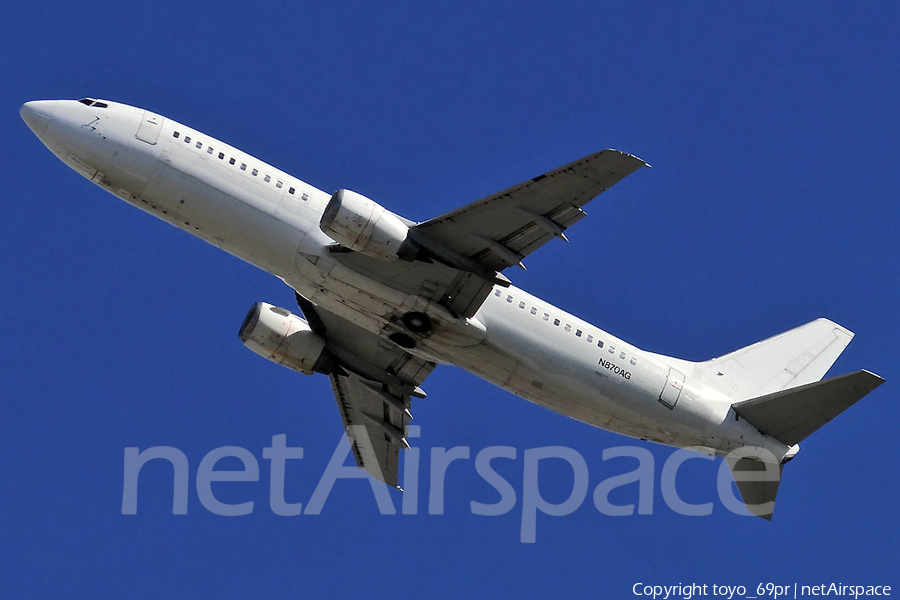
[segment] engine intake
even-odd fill
[[[264,302],[258,302],[251,307],[239,331],[239,336],[244,345],[257,354],[275,363],[308,375],[318,371],[323,371],[328,358],[324,339],[312,332],[310,327],[306,321],[284,309]]]
[[[342,246],[365,255],[382,260],[414,260],[420,248],[409,236],[409,227],[404,220],[372,200],[355,192],[340,188],[333,195],[326,207],[320,222],[321,230]]]

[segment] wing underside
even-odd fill
[[[399,466],[399,452],[405,441],[408,418],[401,410],[394,410],[394,405],[409,405],[409,397],[398,397],[374,383],[352,374],[347,376],[331,375],[330,380],[337,404],[358,466],[371,474],[377,479],[398,488]]]
[[[336,358],[340,367],[329,375],[337,406],[358,466],[389,485],[398,487],[399,473],[399,450],[406,445],[407,426],[411,417],[410,407],[412,395],[425,395],[418,386],[434,368],[435,364],[413,356],[377,336],[329,312],[315,306],[298,294],[297,301],[313,331],[326,338],[326,347]]]
[[[525,257],[554,238],[566,239],[565,231],[585,216],[583,206],[637,169],[648,165],[641,159],[623,152],[608,149],[593,154],[415,226],[410,234],[436,258],[431,262],[382,261],[351,252],[338,255],[337,259],[348,267],[408,293],[419,295],[444,305],[455,314],[472,317],[495,285],[505,279],[497,275],[509,266],[521,266]]]
[[[516,265],[526,256],[555,237],[563,237],[565,230],[585,216],[582,207],[590,201],[636,170],[648,164],[633,155],[615,150],[608,149],[600,151],[418,225],[417,230],[459,253],[497,271]]]

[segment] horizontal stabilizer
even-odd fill
[[[861,371],[773,393],[733,404],[735,412],[761,431],[791,446],[803,440],[884,382],[882,378],[868,371]]]
[[[774,505],[779,486],[784,465],[776,465],[749,458],[734,459],[730,457],[725,458],[735,479],[739,491],[748,511],[752,514],[767,520],[771,520],[774,509]],[[777,478],[771,473],[767,474],[767,469],[778,473]]]

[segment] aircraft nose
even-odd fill
[[[20,114],[22,118],[31,130],[40,138],[52,118],[53,113],[56,103],[53,101],[31,101],[22,105],[20,109]]]

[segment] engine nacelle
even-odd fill
[[[320,229],[334,240],[346,248],[380,260],[393,260],[399,258],[405,260],[412,260],[418,252],[418,245],[409,238],[409,227],[401,218],[370,199],[350,190],[339,189],[333,195],[325,209],[320,222]]]
[[[239,336],[244,345],[257,354],[273,362],[305,374],[311,374],[316,371],[325,354],[325,340],[311,331],[310,327],[306,321],[282,308],[258,301],[250,310],[246,316],[239,332]]]

